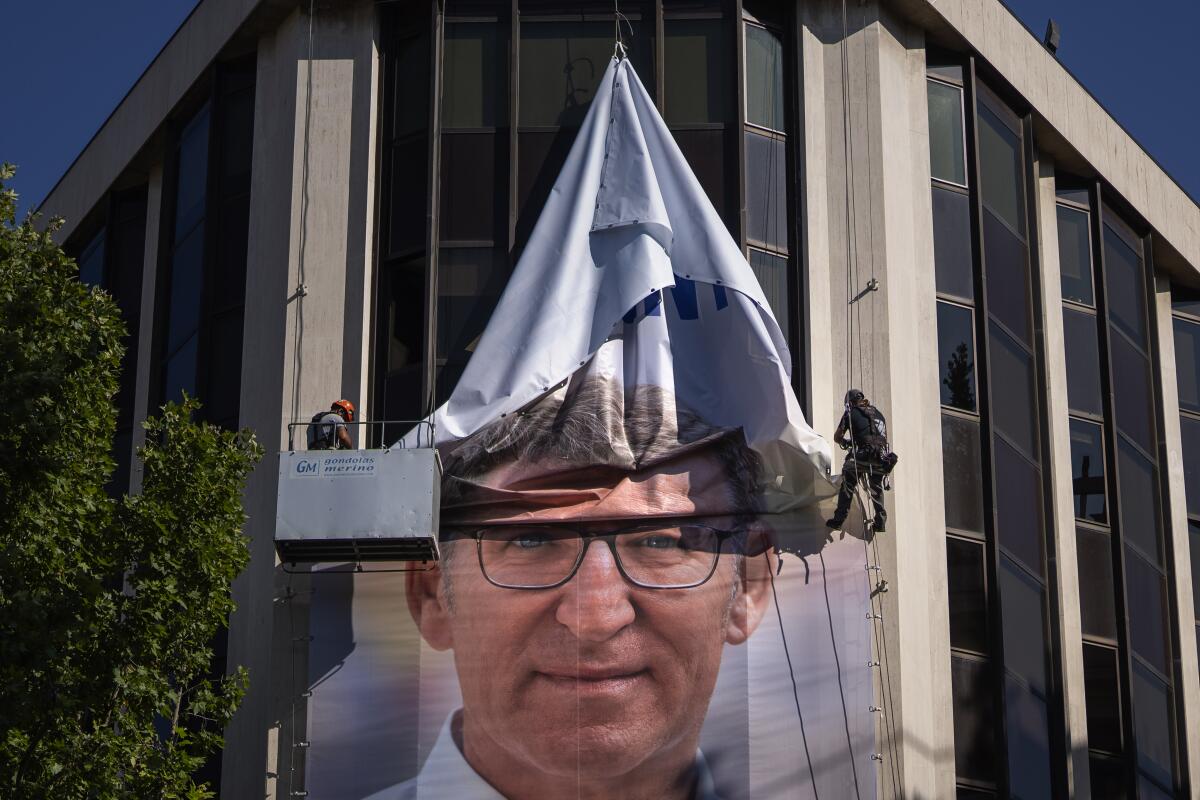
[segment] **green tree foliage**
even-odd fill
[[[124,329],[112,298],[79,282],[76,264],[51,240],[51,229],[39,232],[32,217],[16,222],[16,194],[3,185],[14,173],[6,164],[0,175],[0,796],[16,798],[198,798],[211,796],[210,786],[194,784],[193,773],[221,744],[221,733],[244,693],[248,678],[243,668],[228,676],[211,674],[212,642],[233,609],[229,586],[248,561],[241,493],[261,449],[248,431],[236,434],[192,421],[196,402],[164,406],[160,417],[146,423],[148,445],[138,452],[143,464],[143,491],[138,496],[111,498],[105,489],[115,465],[110,454]]]

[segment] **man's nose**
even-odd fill
[[[596,642],[606,641],[632,622],[635,617],[635,611],[629,597],[630,587],[621,575],[612,551],[604,540],[593,540],[590,544],[577,573],[565,586],[565,593],[556,610],[557,621],[567,627],[575,637],[581,640]]]

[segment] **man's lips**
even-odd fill
[[[577,697],[593,696],[598,698],[624,696],[642,686],[650,675],[649,669],[642,666],[600,666],[572,665],[560,667],[550,667],[534,671],[537,682],[554,690],[573,694]]]
[[[571,666],[538,668],[534,671],[541,675],[556,680],[589,681],[594,682],[630,678],[649,672],[645,666],[603,666],[569,665]]]

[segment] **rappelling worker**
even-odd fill
[[[348,433],[347,424],[354,421],[355,407],[349,400],[340,399],[331,404],[330,411],[323,411],[313,415],[307,430],[307,441],[309,450],[353,449],[353,445]]]
[[[860,389],[852,389],[845,394],[845,410],[834,435],[834,440],[847,452],[842,471],[842,481],[833,518],[827,521],[827,527],[840,530],[848,513],[853,494],[861,477],[866,479],[874,513],[873,528],[876,532],[885,531],[887,515],[883,499],[885,476],[891,472],[898,459],[891,451],[887,438],[886,421],[882,413],[871,404]]]

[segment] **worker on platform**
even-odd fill
[[[349,400],[339,399],[332,404],[329,411],[319,412],[313,416],[307,430],[308,450],[354,449],[347,430],[347,424],[354,421],[355,407]]]
[[[887,440],[886,421],[882,413],[870,403],[861,390],[852,389],[845,394],[845,410],[833,439],[847,452],[842,471],[842,481],[833,518],[827,521],[827,527],[840,530],[847,516],[853,494],[862,478],[866,481],[873,508],[873,529],[877,532],[885,531],[887,515],[883,498],[885,476],[890,473],[898,459],[891,451]]]

